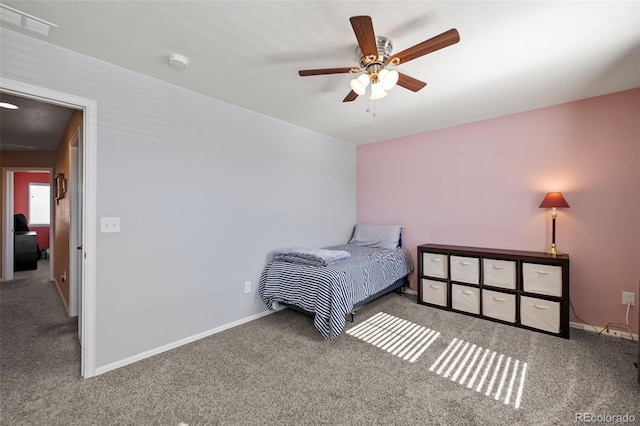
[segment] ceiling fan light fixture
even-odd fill
[[[376,83],[372,84],[371,88],[371,92],[370,99],[372,100],[376,100],[384,98],[387,94],[387,92],[385,91],[381,82]]]
[[[392,89],[396,85],[399,78],[399,74],[397,71],[393,70],[390,71],[386,69],[384,69],[379,72],[378,77],[379,80],[382,84],[384,90],[388,90]]]
[[[359,77],[350,81],[350,85],[353,91],[360,96],[364,95],[366,91],[366,88],[370,82],[370,78],[368,74],[364,74]]]

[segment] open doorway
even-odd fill
[[[59,215],[54,213],[52,255],[51,263],[55,265],[66,257],[66,268],[61,269],[53,265],[54,280],[67,283],[67,297],[69,313],[79,315],[79,337],[81,345],[81,373],[84,378],[95,376],[95,338],[94,334],[95,314],[95,249],[96,221],[95,217],[96,205],[96,102],[92,100],[3,78],[0,82],[0,93],[11,95],[53,104],[79,111],[79,120],[76,126],[71,126],[68,142],[68,152],[62,154],[62,160],[57,159],[53,172],[52,186],[54,204],[58,204],[66,198],[67,208]],[[2,224],[1,229],[2,249],[2,280],[9,278],[13,275],[13,204],[10,186],[13,182],[14,168],[2,166]],[[55,233],[64,228],[64,224],[60,225],[57,221],[63,213],[68,215],[66,245],[65,239],[57,240]],[[76,281],[66,282],[72,275]],[[67,164],[62,166],[60,162],[66,160]],[[60,172],[63,168],[67,173]],[[66,288],[63,284],[59,288]]]
[[[13,216],[13,254],[8,250],[3,251],[3,262],[7,270],[3,270],[3,281],[10,279],[14,272],[34,270],[41,264],[40,260],[46,260],[47,265],[53,248],[53,233],[51,232],[53,220],[52,194],[51,190],[53,167],[22,167],[20,161],[4,168],[7,172],[5,181],[7,197],[12,201],[5,204],[6,216],[10,222]],[[51,271],[47,274],[49,280],[53,280],[53,275]]]

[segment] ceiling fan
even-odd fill
[[[299,71],[299,76],[307,76],[346,73],[364,73],[358,78],[351,80],[351,90],[343,100],[343,102],[351,102],[361,95],[365,95],[367,86],[371,82],[371,94],[370,99],[379,99],[387,95],[386,90],[398,85],[414,92],[421,90],[427,83],[396,71],[386,69],[387,66],[397,66],[414,59],[456,43],[460,40],[459,34],[456,29],[452,29],[433,37],[391,56],[392,46],[391,40],[385,37],[375,36],[371,16],[352,16],[350,21],[358,43],[356,54],[360,56],[359,67],[351,67],[304,70]]]

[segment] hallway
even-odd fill
[[[16,272],[13,280],[0,283],[0,392],[2,396],[0,406],[0,423],[4,423],[3,419],[6,413],[26,412],[42,409],[42,399],[39,395],[64,391],[65,383],[80,381],[80,345],[78,338],[77,317],[69,318],[56,290],[55,283],[49,280],[49,259],[40,259],[37,270]]]

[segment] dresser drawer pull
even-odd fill
[[[501,270],[506,268],[504,266],[500,266],[493,264],[492,265],[493,269]]]
[[[431,284],[428,286],[433,289],[440,289],[441,287],[442,286]]]
[[[506,298],[499,297],[495,296],[492,296],[493,300],[500,302],[502,302],[506,301]]]
[[[534,271],[539,274],[547,275],[552,273],[550,272],[552,271],[539,270]]]
[[[530,303],[530,305],[537,309],[550,309],[550,306],[541,305],[533,304],[535,303]]]
[[[464,261],[459,261],[459,264],[462,265],[470,265],[471,263],[472,262]]]
[[[441,258],[437,258],[431,257],[430,260],[434,262],[441,262],[442,259]]]
[[[461,290],[462,293],[466,295],[473,295],[474,293],[472,291],[468,290]]]

